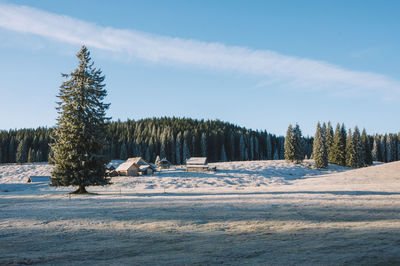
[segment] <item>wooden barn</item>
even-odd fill
[[[210,170],[214,170],[215,169],[210,169],[209,165],[208,167],[207,158],[205,157],[192,157],[186,161],[186,168],[188,172],[205,172]]]
[[[154,170],[153,167],[140,157],[133,157],[135,158],[130,158],[125,162],[120,165],[116,170],[120,176],[137,176],[140,174],[145,175],[149,174],[153,174]]]

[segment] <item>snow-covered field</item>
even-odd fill
[[[88,187],[90,191],[98,194],[79,196],[65,194],[75,188],[56,188],[43,184],[26,184],[26,178],[32,175],[49,175],[52,167],[46,164],[0,165],[0,264],[45,264],[49,265],[90,263],[103,265],[118,264],[264,264],[361,264],[400,264],[400,162],[389,163],[356,170],[331,165],[328,170],[317,170],[280,161],[214,163],[218,170],[214,173],[186,173],[180,166],[151,176],[131,177],[116,177],[112,179],[113,184],[105,187]]]

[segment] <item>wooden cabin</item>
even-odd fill
[[[159,163],[159,167],[162,169],[169,169],[171,165],[171,163],[165,158],[163,158]]]
[[[186,168],[188,172],[205,172],[211,170],[208,165],[206,157],[192,157],[186,161]]]
[[[155,172],[154,171],[151,165],[143,165],[139,167],[142,174],[143,175],[151,175]]]
[[[161,158],[157,155],[155,163],[158,168],[165,169],[169,169],[171,165],[171,164],[166,158],[160,159]]]
[[[140,171],[140,169],[135,160],[130,160],[136,158],[129,158],[127,161],[118,166],[116,170],[119,175],[124,176],[138,176]]]
[[[117,171],[119,175],[126,176],[139,176],[139,174],[145,175],[152,174],[153,174],[154,170],[152,166],[140,157],[133,157],[135,158],[130,158],[125,162],[120,165],[116,170]]]

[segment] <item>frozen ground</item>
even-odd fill
[[[46,164],[0,165],[0,264],[42,264],[49,265],[93,263],[102,265],[119,264],[222,264],[318,264],[331,265],[352,264],[367,265],[372,264],[399,265],[400,258],[400,162],[379,165],[358,170],[333,166],[329,170],[319,171],[300,165],[294,165],[279,161],[259,161],[253,162],[216,163],[218,171],[214,173],[187,173],[178,168],[152,176],[140,177],[117,177],[112,180],[113,184],[102,188],[95,187],[88,189],[98,195],[70,196],[64,193],[74,188],[55,189],[44,184],[25,184],[26,178],[31,175],[48,175],[52,168]]]

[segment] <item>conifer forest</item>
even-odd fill
[[[186,118],[165,117],[138,120],[118,121],[109,122],[107,126],[106,147],[102,153],[109,159],[125,159],[139,156],[150,162],[154,162],[157,155],[162,158],[166,158],[174,164],[184,164],[186,159],[195,156],[206,156],[210,162],[285,159],[285,137],[275,135],[266,131],[256,131],[218,120],[198,120]],[[346,147],[354,149],[354,132],[358,150],[367,160],[366,164],[370,164],[371,160],[385,162],[396,161],[400,159],[400,134],[367,135],[365,130],[360,133],[358,129],[347,131],[344,125],[338,125],[334,131],[329,122],[326,128],[326,141],[328,146],[333,148],[326,155],[329,163],[359,167],[365,165],[350,157],[346,158]],[[51,161],[51,157],[49,145],[52,141],[53,128],[40,127],[35,129],[0,130],[0,163],[15,163]],[[314,137],[302,137],[302,158],[312,158]],[[338,152],[332,152],[335,148]]]

